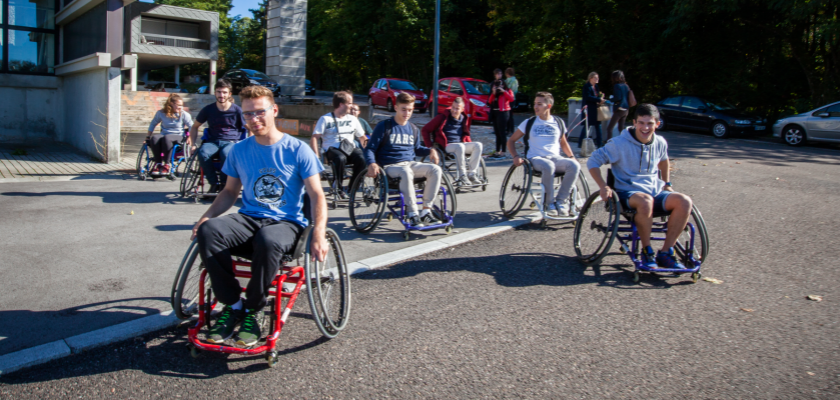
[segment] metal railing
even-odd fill
[[[165,46],[186,48],[195,49],[209,50],[209,43],[207,40],[173,36],[159,35],[141,34],[139,41],[141,44]]]

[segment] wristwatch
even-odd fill
[[[665,186],[667,186],[672,187],[672,186],[671,182],[665,182]]]

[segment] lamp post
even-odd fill
[[[433,118],[437,115],[438,105],[439,62],[440,40],[440,12],[441,0],[436,0],[435,15],[434,51],[433,83],[432,97],[432,106],[431,117]]]

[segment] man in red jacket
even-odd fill
[[[470,136],[470,118],[464,113],[465,103],[461,97],[455,99],[451,108],[438,115],[422,128],[422,133],[425,146],[431,148],[435,142],[446,152],[454,154],[458,173],[458,179],[454,182],[455,186],[481,184],[480,179],[475,175],[480,163],[482,152],[482,144],[478,142],[472,142]],[[468,169],[465,160],[465,154],[470,154]]]

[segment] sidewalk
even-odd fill
[[[83,179],[100,179],[108,177],[117,178],[134,171],[135,159],[125,159],[121,162],[116,164],[106,164],[92,159],[67,145],[56,143],[27,145],[6,144],[0,144],[0,183],[7,182],[22,182],[55,181]]]

